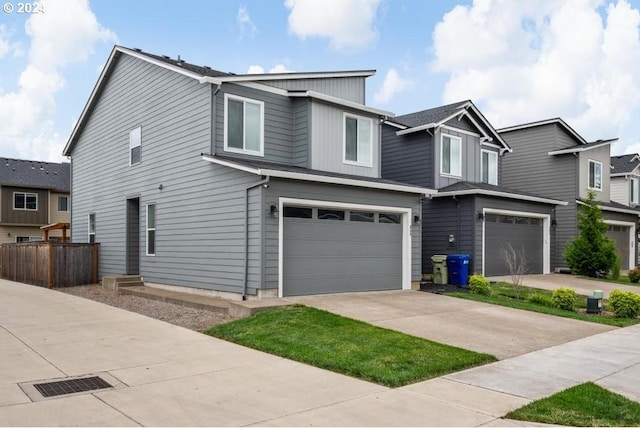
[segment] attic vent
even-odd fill
[[[111,388],[112,386],[101,378],[97,376],[90,377],[37,384],[32,385],[43,397],[50,397],[90,391],[102,389]]]

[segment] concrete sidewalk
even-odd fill
[[[23,284],[0,281],[0,426],[244,426],[248,425],[269,426],[313,425],[336,426],[529,426],[536,425],[499,419],[505,413],[537,398],[587,380],[595,380],[604,386],[638,400],[638,388],[635,381],[640,374],[640,326],[619,329],[482,367],[396,389],[387,388],[241,347],[156,320],[70,295]],[[113,382],[114,388],[91,393],[79,393],[45,399],[26,395],[26,384],[89,374],[101,375]]]
[[[537,288],[549,290],[553,290],[560,287],[567,287],[575,290],[578,294],[588,296],[592,295],[595,290],[602,290],[606,299],[612,290],[617,289],[634,292],[640,294],[640,286],[635,286],[619,284],[591,279],[583,278],[568,274],[553,274],[540,274],[524,275],[522,278],[522,285]],[[489,280],[498,282],[502,281],[512,283],[511,276],[500,276],[498,277],[490,277]]]

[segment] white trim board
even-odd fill
[[[483,216],[490,214],[506,215],[523,217],[540,218],[543,220],[543,274],[547,274],[550,273],[550,244],[551,216],[547,214],[529,212],[505,210],[489,208],[483,208]],[[486,235],[485,222],[483,219],[482,224],[482,274],[485,275],[486,249]]]
[[[284,263],[283,259],[284,249],[284,222],[283,209],[285,205],[293,205],[319,208],[327,208],[351,210],[372,211],[380,211],[392,213],[397,213],[402,215],[402,290],[411,290],[412,274],[411,276],[412,256],[411,227],[412,217],[412,209],[410,208],[383,206],[378,205],[358,204],[329,201],[280,197],[278,203],[279,216],[278,217],[278,297],[283,298],[283,273]]]

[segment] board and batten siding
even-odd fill
[[[263,84],[286,90],[295,91],[305,91],[309,90],[361,104],[365,105],[365,77],[352,77],[332,78],[327,78],[283,80],[262,81]]]
[[[630,186],[629,179],[627,176],[621,177],[610,177],[610,200],[629,206],[630,204]]]
[[[433,138],[428,132],[418,132],[400,136],[396,135],[397,128],[383,124],[381,128],[382,137],[381,150],[381,174],[383,178],[433,189],[434,178],[433,169],[434,160]]]
[[[277,179],[272,179],[268,189],[263,189],[266,207],[273,205],[278,206],[280,197],[358,204],[411,208],[413,216],[420,212],[420,194],[406,194],[365,188]],[[277,217],[265,216],[265,261],[265,288],[278,289],[278,264],[279,222]],[[418,281],[421,277],[421,264],[420,257],[421,251],[420,224],[411,224],[412,266],[412,281]]]
[[[445,187],[460,181],[464,181],[479,182],[481,173],[481,149],[483,149],[480,144],[479,138],[465,133],[454,131],[450,129],[440,129],[434,133],[435,140],[434,149],[435,153],[433,167],[436,172],[435,177],[435,188],[438,189]],[[441,147],[442,135],[447,135],[461,138],[461,158],[462,162],[461,167],[461,177],[455,177],[441,174]],[[485,147],[484,150],[492,150]]]
[[[311,111],[311,120],[313,124],[311,138],[311,168],[319,170],[376,178],[380,177],[380,128],[377,116],[367,115],[362,112],[350,111],[346,112],[357,116],[371,119],[372,140],[371,166],[363,166],[344,163],[344,144],[345,110],[326,103],[313,101]]]
[[[310,167],[310,137],[312,124],[310,118],[311,100],[303,98],[293,99],[293,137],[292,160],[293,165],[308,168]]]
[[[124,274],[126,261],[126,205],[129,198],[140,198],[140,272],[146,281],[154,283],[241,292],[244,266],[244,202],[245,186],[257,180],[255,176],[203,161],[200,154],[209,151],[211,130],[211,86],[123,54],[118,60],[72,151],[72,218],[74,242],[88,242],[88,215],[93,212],[96,217],[96,242],[100,243],[100,276]],[[150,203],[156,204],[156,256],[146,256],[146,206]],[[142,126],[141,164],[129,166],[129,130]],[[249,268],[251,275],[257,270],[261,259],[255,257],[255,248],[249,248],[252,259]],[[259,222],[252,220],[250,234],[258,235]]]
[[[569,141],[569,135],[554,124],[544,126],[501,133],[502,138],[513,148],[513,153],[505,154],[502,164],[502,185],[509,188],[521,190],[562,201],[568,202],[568,206],[556,206],[555,211],[556,226],[552,227],[551,264],[551,269],[568,267],[563,256],[565,245],[577,236],[577,223],[576,198],[579,194],[578,183],[578,161],[572,154],[549,156],[550,151],[561,149],[576,145],[577,141],[573,140]],[[563,137],[558,142],[558,136]]]

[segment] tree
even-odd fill
[[[524,248],[523,246],[518,253],[509,242],[502,247],[501,252],[502,256],[512,280],[514,287],[514,291],[517,299],[520,298],[521,287],[522,283],[522,276],[526,274],[528,270],[528,264]]]
[[[615,265],[617,256],[615,242],[605,236],[608,227],[603,220],[599,202],[595,200],[594,192],[589,192],[587,199],[583,200],[583,204],[579,207],[578,218],[578,224],[579,236],[566,247],[564,255],[573,273],[594,277],[607,274]]]

